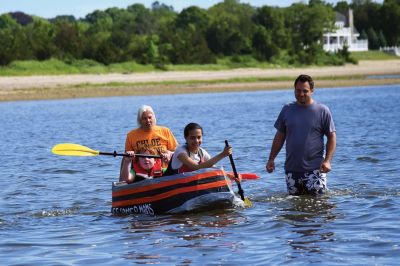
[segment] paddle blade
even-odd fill
[[[51,151],[55,154],[57,155],[72,156],[95,156],[99,155],[99,151],[96,151],[82,145],[70,143],[61,143],[63,144],[58,144],[53,147]]]
[[[245,207],[252,207],[253,204],[252,203],[249,198],[246,197],[244,200]]]
[[[240,173],[240,176],[241,174],[243,180],[254,180],[259,179],[259,176],[257,174],[253,173]]]
[[[242,180],[254,180],[259,179],[259,176],[257,174],[253,173],[239,173],[239,176],[240,174]],[[228,177],[233,180],[235,177],[233,172],[227,172]]]

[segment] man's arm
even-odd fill
[[[269,173],[273,172],[275,168],[275,164],[274,161],[277,156],[282,148],[285,141],[286,134],[283,132],[277,131],[274,138],[271,149],[270,154],[268,160],[266,164],[266,168]]]
[[[336,132],[332,132],[327,135],[326,151],[325,158],[322,163],[321,166],[320,171],[324,173],[331,171],[331,162],[333,158],[334,153],[336,148]]]

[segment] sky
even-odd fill
[[[145,4],[145,7],[150,8],[152,3],[156,0],[0,0],[0,14],[11,12],[19,11],[44,18],[52,18],[59,15],[73,15],[77,18],[82,18],[95,10],[104,10],[111,7],[125,8],[130,5],[137,3]],[[163,3],[169,6],[173,6],[174,10],[179,12],[183,9],[190,6],[197,6],[203,8],[208,8],[224,0],[159,0],[160,3]],[[305,0],[241,0],[241,3],[248,3],[255,7],[266,5],[271,6],[278,6],[282,7],[289,6],[293,3],[298,2],[309,3]],[[325,0],[325,2],[336,4],[335,3],[339,1],[332,0]],[[376,1],[374,2],[382,3],[383,1]]]

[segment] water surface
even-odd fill
[[[283,174],[284,151],[277,157],[277,171],[267,175],[264,168],[275,131],[273,124],[283,104],[293,100],[292,90],[232,93],[198,94],[166,96],[126,97],[69,100],[0,103],[0,156],[0,213],[0,261],[5,265],[93,265],[160,264],[193,265],[215,264],[220,265],[278,265],[282,264],[303,265],[315,264],[320,265],[396,265],[400,257],[400,241],[399,218],[400,208],[399,167],[400,148],[399,115],[400,85],[328,89],[317,89],[313,98],[331,107],[337,130],[337,150],[333,163],[333,171],[328,175],[329,194],[320,198],[287,196]],[[169,126],[179,141],[183,143],[183,127],[190,122],[199,122],[204,128],[204,147],[213,155],[223,149],[225,138],[233,146],[236,166],[240,172],[254,172],[262,177],[256,181],[247,181],[242,184],[245,193],[253,202],[253,208],[221,210],[204,213],[150,217],[142,215],[117,216],[111,214],[111,182],[117,180],[120,159],[107,156],[85,157],[63,157],[52,155],[49,149],[57,143],[73,142],[106,152],[123,151],[126,133],[136,126],[136,110],[142,103],[154,106],[159,124]],[[219,164],[230,170],[229,160],[225,159]]]

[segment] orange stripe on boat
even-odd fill
[[[224,175],[224,171],[220,170],[214,170],[216,171],[212,171],[199,174],[183,178],[179,178],[175,180],[172,180],[158,183],[151,185],[140,187],[136,187],[128,189],[124,189],[119,191],[113,191],[112,193],[112,197],[117,197],[132,194],[153,190],[161,188],[178,184],[188,183],[193,181],[208,178],[214,176],[222,176]]]
[[[227,184],[226,180],[222,180],[220,181],[198,185],[187,187],[177,189],[173,190],[154,196],[144,197],[136,199],[121,201],[116,202],[112,202],[112,207],[123,207],[133,205],[148,203],[160,200],[180,194],[189,192],[205,190],[207,189],[227,186]]]

